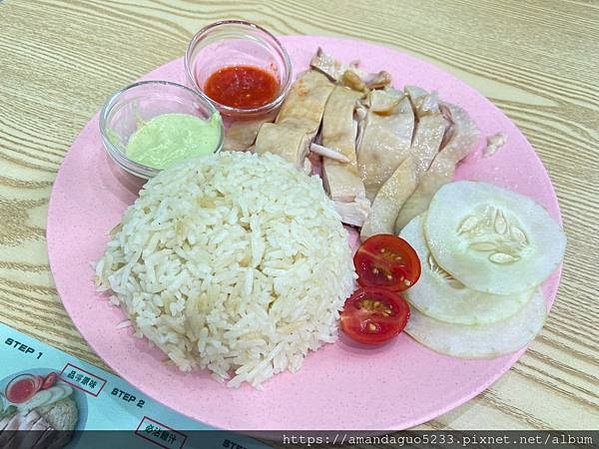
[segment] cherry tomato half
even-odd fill
[[[393,235],[382,234],[373,236],[364,241],[354,256],[354,264],[359,277],[358,282],[363,287],[380,287],[394,291],[402,291],[414,285],[420,277],[421,267],[417,253],[408,242],[401,238]]]
[[[358,288],[346,301],[341,316],[341,327],[346,334],[354,340],[360,343],[373,345],[383,343],[398,335],[404,328],[410,316],[409,304],[401,297],[399,293],[379,288]]]
[[[45,390],[51,387],[55,384],[56,381],[58,376],[56,372],[52,372],[48,374],[44,380],[41,388]]]

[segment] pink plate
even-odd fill
[[[56,285],[65,307],[78,329],[98,355],[118,373],[149,396],[190,417],[216,427],[235,430],[336,429],[398,430],[411,427],[435,418],[479,394],[510,368],[524,351],[492,360],[462,360],[437,354],[420,345],[404,334],[384,347],[370,350],[358,349],[339,342],[310,354],[297,374],[284,373],[267,382],[263,392],[246,386],[233,390],[211,379],[206,371],[185,375],[163,362],[165,356],[145,341],[135,338],[130,329],[117,330],[116,326],[126,318],[120,309],[108,305],[106,298],[95,292],[91,264],[103,254],[109,230],[119,222],[123,212],[135,199],[140,183],[122,172],[106,158],[102,145],[96,115],[85,127],[70,149],[55,182],[49,207],[47,234],[50,262]],[[414,84],[438,92],[441,98],[464,107],[473,117],[485,136],[504,130],[509,136],[508,144],[491,158],[482,158],[478,150],[458,168],[457,178],[487,181],[532,197],[546,207],[552,216],[560,220],[558,203],[548,175],[533,149],[513,123],[487,99],[453,76],[429,64],[391,49],[359,41],[326,37],[294,36],[281,39],[291,55],[296,72],[306,69],[310,58],[318,46],[348,62],[360,58],[362,68],[372,71],[388,70],[393,76],[395,86]],[[143,78],[185,82],[183,62],[179,59],[160,67]],[[543,285],[549,306],[555,298],[560,276],[559,270]]]

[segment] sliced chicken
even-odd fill
[[[332,56],[327,54],[319,47],[316,52],[309,65],[314,69],[318,70],[324,74],[332,80],[336,82],[340,79],[349,67],[342,63]]]
[[[365,102],[365,104],[369,110],[380,115],[389,115],[393,114],[400,103],[406,96],[406,94],[393,88],[388,88],[383,90],[378,90],[370,92]]]
[[[324,112],[321,136],[322,142],[325,147],[334,149],[347,158],[348,162],[344,163],[330,159],[325,159],[323,163],[323,177],[325,188],[329,193],[341,218],[344,223],[356,226],[361,226],[369,212],[370,204],[365,194],[365,189],[358,170],[355,144],[357,132],[357,125],[354,119],[354,111],[358,100],[362,97],[361,93],[342,86],[337,86],[329,98]]]
[[[357,101],[362,98],[363,94],[342,86],[337,86],[328,99],[323,116],[321,139],[324,146],[335,149],[348,158],[348,167],[357,174],[358,170],[355,144],[357,129],[357,124],[354,119],[354,113]]]
[[[356,148],[357,150],[361,145],[363,137],[363,132],[364,128],[363,124],[368,114],[368,109],[362,102],[358,102],[355,109],[354,114],[354,119],[357,125]],[[358,158],[359,161],[359,155]]]
[[[260,154],[269,152],[278,155],[292,163],[300,170],[304,169],[313,136],[304,129],[291,125],[283,124],[265,123],[262,126],[256,140],[255,151]]]
[[[452,123],[450,140],[435,157],[429,169],[423,175],[415,191],[401,209],[396,220],[395,231],[399,232],[412,218],[426,211],[434,194],[445,184],[452,181],[456,165],[474,149],[480,137],[480,132],[476,125],[466,112],[458,106],[442,103],[440,108],[447,110],[443,115],[449,117]]]
[[[31,410],[24,415],[23,414],[18,430],[23,431],[27,430],[31,430],[35,427],[37,428],[42,427],[45,429],[51,427],[45,419],[35,410]],[[39,420],[40,422],[38,426],[36,426]]]
[[[16,413],[9,417],[2,420],[2,424],[4,427],[0,433],[0,442],[3,441],[1,437],[4,437],[4,433],[7,432],[18,430],[22,420],[23,415],[19,413]]]
[[[365,73],[357,69],[353,69],[358,73],[368,89],[381,89],[391,85],[392,81],[392,78],[389,72],[383,71],[376,73]]]
[[[48,429],[45,431],[39,431],[40,437],[34,445],[30,446],[30,449],[49,449],[53,447],[60,449],[64,448],[70,441],[72,437],[72,432],[58,431],[54,429]],[[61,442],[62,445],[57,445],[57,441]]]
[[[10,417],[5,417],[1,419],[0,420],[0,435],[2,432],[11,422],[14,416],[8,416]]]
[[[370,91],[368,99],[369,108],[364,119],[359,122],[358,143],[357,154],[359,171],[367,192],[367,196],[372,199],[383,185],[409,153],[414,131],[414,113],[409,100],[403,92],[392,89]]]
[[[255,152],[261,154],[268,152],[278,155],[291,162],[300,169],[310,171],[311,163],[306,159],[311,143],[319,129],[326,103],[335,86],[330,82],[326,76],[319,72],[312,70],[303,73],[293,84],[288,95],[281,108],[274,124],[270,123],[265,123],[261,126],[256,139]]]
[[[430,99],[430,103],[433,103],[428,107],[435,107],[435,103],[436,95],[430,94],[424,89],[417,86],[408,85],[403,88],[405,92],[411,100],[415,110],[419,110],[426,113],[427,106],[423,105],[422,101],[428,97]],[[436,105],[438,109],[439,105],[437,100]]]
[[[358,91],[366,91],[370,89],[376,89],[391,85],[392,80],[391,76],[388,72],[384,71],[376,73],[368,73],[361,70],[354,64],[347,65],[343,64],[331,56],[323,52],[321,48],[318,48],[316,55],[313,57],[310,64],[312,68],[320,71],[329,77],[333,81],[339,84],[344,85]]]
[[[419,92],[414,92],[415,88],[405,87],[415,112],[418,122],[411,147],[410,152],[414,157],[418,178],[428,169],[439,150],[446,127],[446,121],[440,111],[438,99],[436,93],[429,94],[418,87]]]
[[[330,195],[334,202],[335,208],[340,215],[342,222],[354,226],[362,226],[370,211],[370,201],[365,197],[362,183],[358,176],[357,176],[341,164],[331,160],[325,160],[323,166],[323,180],[325,188]]]
[[[22,445],[27,438],[28,442],[28,435],[32,432],[27,432],[32,430],[36,422],[41,418],[39,414],[33,410],[28,413],[24,414],[18,412],[14,414],[0,434],[0,447],[4,449],[17,449],[23,447],[31,447]],[[32,445],[38,439],[36,436],[35,441],[31,441]]]
[[[15,436],[6,447],[8,449],[29,449],[35,446],[45,431],[52,430],[52,428],[46,420],[38,413],[33,409],[24,416],[19,428],[20,432],[16,432]]]
[[[373,74],[369,74],[351,66],[344,73],[338,82],[340,84],[348,87],[354,90],[362,92],[367,92],[372,89],[380,89],[391,84],[391,77],[389,73],[384,71]]]
[[[323,176],[325,179],[325,186],[332,199],[336,201],[348,203],[356,200],[356,198],[366,198],[363,184],[355,171],[351,169],[348,165],[326,158],[323,162]]]
[[[396,203],[404,201],[411,195],[418,181],[417,174],[417,164],[413,155],[409,154],[395,171],[391,177],[385,182],[377,194],[372,204],[371,211],[364,223],[360,234],[362,241],[375,234],[393,234],[395,222],[399,209]]]
[[[69,444],[73,436],[73,432],[68,432],[60,431],[57,436],[55,435],[52,441],[47,447],[46,449],[62,449]]]
[[[335,86],[325,75],[315,70],[309,70],[301,75],[293,84],[287,97],[283,103],[276,119],[275,123],[292,125],[303,128],[306,132],[316,134],[319,128],[326,103]]]
[[[369,214],[370,213],[371,205],[370,201],[366,198],[357,198],[353,201],[348,203],[344,202],[335,202],[335,209],[340,215],[342,223],[352,226],[361,227]]]
[[[0,448],[5,449],[59,449],[65,447],[70,441],[72,437],[72,431],[56,430],[45,415],[36,410],[32,410],[26,413],[18,412],[8,418],[0,421],[0,427],[4,430],[0,430]]]
[[[360,234],[363,240],[375,234],[393,234],[395,230],[395,224],[399,211],[415,190],[421,177],[428,168],[439,149],[446,126],[446,122],[439,109],[438,102],[434,94],[428,94],[420,89],[406,89],[418,120],[413,142],[408,155],[391,176],[382,186],[375,197],[370,214],[366,220]]]
[[[12,440],[16,433],[15,431],[18,430],[20,422],[20,415],[17,413],[9,417],[0,420],[0,448],[3,448],[7,446],[10,440]]]
[[[273,122],[277,114],[276,110],[264,116],[258,118],[247,120],[238,120],[232,123],[226,132],[223,147],[223,151],[244,151],[249,149],[254,143],[261,127],[265,123]]]
[[[446,146],[453,138],[455,134],[456,129],[454,123],[451,111],[449,108],[448,104],[440,102],[439,107],[440,111],[446,121],[446,126],[443,138],[440,146],[440,150],[446,147]]]

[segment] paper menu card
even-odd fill
[[[189,419],[154,401],[120,378],[97,367],[50,346],[0,323],[0,447],[25,447],[16,444],[14,438],[38,439],[29,446],[38,449],[53,448],[84,449],[126,447],[131,449],[142,448],[190,449],[201,448],[264,449],[268,447],[251,438],[230,432],[218,431],[202,423]],[[60,441],[46,444],[42,439],[45,429],[56,429],[65,430],[59,434]],[[9,432],[12,430],[24,430],[25,432]]]

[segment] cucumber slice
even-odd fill
[[[502,295],[506,295],[524,291],[540,285],[560,264],[565,253],[566,237],[560,226],[543,207],[530,198],[484,182],[460,181],[444,185],[433,197],[424,222],[424,231],[427,243],[433,257],[443,269],[470,288],[484,292]]]
[[[542,292],[538,289],[524,307],[512,317],[498,322],[475,326],[469,326],[446,323],[431,318],[413,309],[405,331],[417,341],[435,351],[444,354],[462,358],[490,358],[513,352],[525,346],[532,341],[542,328],[546,317],[546,309],[545,302]]]
[[[17,405],[17,409],[20,411],[28,411],[40,406],[47,404],[51,400],[52,396],[52,392],[45,390],[41,390],[36,393],[32,398],[25,402]]]
[[[414,307],[427,316],[442,321],[457,324],[472,325],[489,323],[499,321],[515,314],[531,297],[531,291],[523,292],[511,295],[495,295],[474,290],[467,287],[439,267],[430,252],[425,241],[423,231],[423,215],[413,218],[403,229],[400,236],[409,242],[420,258],[422,270],[419,281],[412,287],[405,292],[405,296]]]
[[[72,388],[68,385],[62,383],[58,383],[49,389],[52,390],[53,396],[49,404],[57,402],[69,396],[72,392]]]

